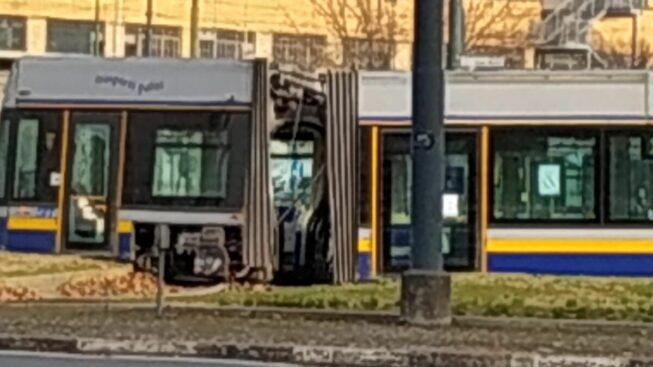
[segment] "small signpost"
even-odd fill
[[[165,254],[170,246],[170,231],[168,225],[159,225],[157,228],[155,238],[158,248],[158,271],[157,286],[156,309],[158,317],[162,317],[164,305],[164,294]]]

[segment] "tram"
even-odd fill
[[[20,59],[15,65],[6,84],[0,129],[0,247],[14,251],[69,253],[118,258],[133,262],[138,269],[156,269],[160,248],[168,248],[164,256],[168,278],[199,280],[258,279],[287,283],[346,282],[401,271],[410,265],[411,147],[411,75],[403,72],[327,71],[319,75],[271,65],[264,61],[117,59],[53,57]],[[564,274],[651,276],[653,269],[653,73],[641,71],[457,71],[446,74],[446,170],[443,199],[445,264],[448,270]]]
[[[15,63],[6,85],[0,125],[0,246],[8,250],[50,253],[70,253],[117,258],[132,261],[137,269],[158,271],[158,259],[163,257],[167,279],[188,281],[248,279],[293,282],[349,282],[355,279],[356,227],[356,171],[346,163],[356,160],[357,77],[350,71],[328,71],[310,74],[271,65],[266,61],[127,59],[73,57],[22,58]]]

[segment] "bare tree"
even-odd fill
[[[644,38],[635,43],[635,50],[632,45],[627,45],[622,42],[618,42],[613,39],[608,39],[605,35],[598,33],[594,33],[593,38],[594,48],[602,64],[601,66],[607,69],[642,69],[653,68],[653,43]]]
[[[397,40],[409,39],[408,34],[409,29],[406,25],[412,26],[412,13],[404,21],[398,13],[395,0],[310,0],[316,14],[324,19],[329,31],[342,45],[342,64],[351,65],[354,59],[359,67],[369,69],[382,69],[391,68],[391,61],[396,52]],[[478,54],[508,54],[514,58],[523,58],[523,52],[518,52],[515,46],[522,44],[528,35],[528,23],[539,16],[538,0],[460,0],[464,4],[465,32],[465,51]],[[326,60],[332,64],[340,64],[333,55]]]
[[[538,19],[539,15],[539,9],[537,1],[511,0],[466,0],[464,5],[465,15],[465,43],[468,50],[472,51],[477,48],[497,46],[509,47],[522,44],[528,35],[528,26],[531,21]]]
[[[392,69],[392,60],[395,54],[396,42],[406,35],[407,29],[399,22],[395,1],[381,0],[310,0],[316,14],[324,19],[330,33],[339,40],[342,48],[341,58],[334,55],[327,56],[327,63],[349,66],[355,65],[360,68],[369,69]]]
[[[463,0],[464,5],[465,31],[464,43],[466,53],[475,54],[486,54],[503,55],[508,58],[508,67],[512,64],[522,64],[524,53],[520,47],[524,45],[529,33],[529,24],[535,20],[539,19],[540,9],[538,2],[533,0]],[[515,68],[521,65],[514,65]]]

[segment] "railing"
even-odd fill
[[[568,0],[561,3],[556,7],[552,11],[544,20],[534,25],[532,34],[534,43],[538,45],[551,45],[562,46],[572,44],[583,45],[587,45],[587,38],[592,21],[602,17],[611,11],[628,12],[638,11],[644,8],[646,0]]]

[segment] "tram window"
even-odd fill
[[[39,140],[39,121],[35,119],[21,119],[18,125],[16,155],[14,181],[14,198],[19,199],[32,199],[36,197],[37,175],[38,144]]]
[[[496,221],[594,221],[598,219],[596,200],[598,173],[596,160],[598,139],[596,135],[580,132],[510,131],[495,133],[493,140],[494,176],[493,216]]]
[[[6,120],[1,123],[0,130],[0,198],[4,198],[6,190],[6,178],[7,156],[9,135],[10,120]]]
[[[123,204],[134,205],[189,207],[201,206],[206,207],[237,208],[241,206],[244,198],[244,181],[249,154],[249,115],[244,113],[162,112],[134,112],[129,115],[130,120],[127,137],[127,149],[123,195]]]
[[[411,197],[412,177],[412,160],[409,154],[395,155],[388,157],[390,166],[389,171],[392,177],[391,182],[392,199],[390,203],[391,213],[390,221],[392,225],[405,224],[410,224],[411,220]]]
[[[44,203],[55,203],[60,188],[50,185],[50,177],[53,172],[59,172],[60,163],[61,125],[61,112],[55,111],[34,111],[22,113],[15,128],[15,144],[11,149],[13,155],[14,167],[13,173],[10,177],[12,198],[21,201],[36,201]]]
[[[225,128],[217,131],[205,131],[158,129],[156,138],[154,175],[152,191],[153,196],[168,197],[195,197],[224,198],[226,194],[226,181],[228,177],[229,150],[228,141],[228,132]]]
[[[653,181],[653,134],[625,134],[613,135],[609,137],[609,192],[608,196],[609,206],[609,221],[653,221],[653,190],[650,185],[645,184]]]
[[[383,170],[386,183],[384,187],[385,191],[383,207],[390,209],[388,221],[390,225],[409,225],[411,222],[411,198],[412,176],[412,162],[410,154],[410,134],[406,133],[388,133],[383,137],[384,141],[383,146],[384,151]]]

